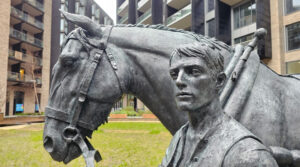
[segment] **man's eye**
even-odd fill
[[[178,76],[178,73],[173,71],[171,73],[170,71],[170,75],[174,81],[175,80],[176,80]]]
[[[193,68],[192,70],[192,74],[194,75],[198,75],[201,74],[201,70]]]
[[[186,73],[190,75],[197,76],[201,74],[201,70],[197,68],[191,67],[186,69]]]

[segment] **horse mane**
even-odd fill
[[[172,32],[178,32],[182,33],[187,34],[193,37],[199,42],[204,42],[208,44],[212,49],[216,48],[220,50],[226,49],[225,50],[231,53],[233,51],[232,47],[228,45],[223,42],[211,37],[200,35],[202,34],[197,34],[194,32],[188,31],[181,29],[171,28],[161,24],[153,25],[146,24],[148,25],[140,24],[119,24],[114,26],[115,27],[131,27],[148,28]]]

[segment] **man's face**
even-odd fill
[[[171,59],[170,74],[177,87],[175,91],[175,95],[176,95],[175,99],[178,106],[180,110],[189,112],[194,111],[211,102],[217,96],[216,85],[216,81],[213,77],[209,71],[208,67],[203,59],[199,57],[188,57],[176,55]]]

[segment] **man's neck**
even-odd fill
[[[213,99],[211,102],[204,106],[203,106],[195,111],[189,112],[188,113],[189,118],[189,122],[191,130],[199,132],[204,132],[210,128],[218,123],[219,117],[220,119],[223,115],[224,114],[219,101],[218,98]]]

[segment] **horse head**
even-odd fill
[[[115,72],[116,64],[101,47],[106,47],[106,41],[100,41],[104,38],[108,39],[109,33],[105,34],[100,26],[85,16],[81,16],[62,12],[66,19],[74,23],[80,27],[71,32],[63,42],[60,56],[58,61],[53,68],[52,75],[52,79],[48,104],[46,111],[46,116],[43,136],[45,149],[51,155],[54,160],[67,163],[77,157],[82,153],[82,149],[78,143],[68,140],[73,138],[77,135],[83,139],[89,149],[92,149],[86,137],[91,137],[93,131],[100,125],[106,122],[111,109],[115,101],[121,98],[122,94],[119,81]],[[67,128],[71,126],[73,128]]]

